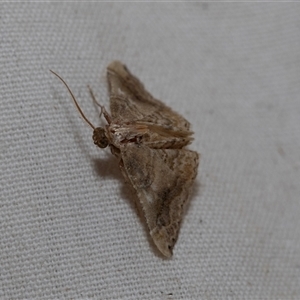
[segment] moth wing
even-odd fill
[[[199,161],[199,156],[197,152],[183,149],[151,149],[143,145],[131,144],[128,143],[121,148],[122,164],[122,168],[124,175],[136,191],[142,208],[152,237],[154,242],[158,248],[165,256],[170,257],[178,236],[180,225],[184,211],[184,207],[188,200],[191,190],[192,184],[197,174],[197,170]]]
[[[183,131],[188,132],[191,124],[188,121],[161,102],[153,97],[149,92],[147,92],[142,83],[133,75],[130,72],[125,65],[118,61],[113,61],[107,68],[107,75],[110,93],[110,108],[112,117],[116,120],[120,119],[123,122],[141,121],[142,122],[157,124],[168,129]]]

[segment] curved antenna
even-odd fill
[[[88,84],[87,88],[88,86],[89,91],[93,101],[94,101],[94,103],[102,109],[103,107],[96,99],[96,98],[90,86]]]
[[[66,82],[56,73],[54,71],[50,70],[50,72],[51,72],[61,80],[68,90],[78,110],[81,115],[86,122],[95,130],[95,127],[85,116],[77,102],[74,95],[73,94],[71,90],[68,86]]]

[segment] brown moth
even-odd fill
[[[167,257],[172,256],[172,250],[177,240],[184,209],[190,195],[193,182],[197,174],[199,159],[199,153],[183,148],[192,141],[189,122],[164,104],[150,95],[145,89],[142,83],[119,61],[113,61],[107,68],[107,75],[110,97],[110,115],[101,105],[101,110],[108,124],[104,127],[95,127],[87,119],[82,112],[71,91],[63,79],[52,71],[65,84],[82,116],[94,130],[93,137],[94,143],[101,148],[110,147],[112,153],[117,157],[121,171],[125,179],[134,189],[138,197],[148,225],[151,237],[162,254]]]

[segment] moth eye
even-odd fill
[[[108,145],[108,141],[106,140],[100,140],[94,143],[101,148],[106,148]]]
[[[109,143],[106,135],[105,132],[104,128],[99,127],[95,129],[93,133],[93,138],[94,144],[101,148],[105,148],[107,147]]]

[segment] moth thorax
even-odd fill
[[[94,144],[101,148],[106,148],[108,145],[109,144],[108,139],[105,133],[105,129],[101,127],[97,127],[99,128],[95,128],[93,134],[93,138]]]

